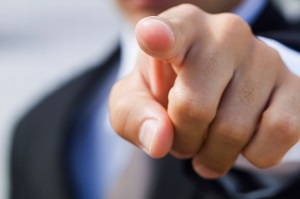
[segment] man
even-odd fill
[[[241,154],[256,167],[267,168],[277,165],[282,157],[298,142],[299,122],[299,78],[289,71],[277,52],[254,36],[246,22],[235,15],[229,14],[212,15],[207,13],[219,13],[233,11],[241,15],[250,23],[255,33],[268,35],[299,49],[299,41],[292,30],[288,32],[276,32],[291,28],[267,1],[245,1],[231,0],[224,3],[216,0],[207,1],[118,0],[119,5],[132,23],[150,15],[159,17],[145,18],[136,25],[136,38],[142,50],[136,58],[136,66],[133,72],[114,87],[110,100],[111,118],[115,130],[126,139],[141,148],[152,157],[159,158],[170,152],[177,158],[192,158],[193,170],[189,160],[183,161],[168,157],[158,161],[150,160],[154,170],[149,174],[152,178],[144,191],[144,196],[151,198],[247,198],[288,197],[295,184],[294,177],[300,167],[293,168],[283,175],[279,175],[282,170],[276,169],[273,173],[242,169],[238,170],[234,169],[226,175],[236,162],[237,157]],[[13,198],[96,198],[98,189],[106,193],[105,183],[111,178],[104,179],[105,161],[93,163],[95,150],[83,146],[92,146],[85,140],[94,129],[90,121],[99,118],[97,108],[105,106],[105,102],[96,104],[108,96],[107,88],[116,77],[118,62],[120,54],[118,50],[102,67],[83,75],[53,94],[38,106],[21,122],[16,131],[12,161],[13,171]],[[130,192],[136,192],[143,187],[127,189],[132,181],[142,182],[144,178],[133,178],[133,174],[127,176],[121,185],[123,191],[119,198],[130,198]],[[282,52],[286,52],[293,57],[299,57],[298,53],[267,39],[261,39]],[[77,159],[90,163],[81,167]],[[110,186],[113,197],[119,191]],[[287,184],[282,181],[282,176],[289,176]],[[251,14],[247,13],[247,4],[251,4]],[[97,128],[103,130],[105,122],[98,120],[103,125]],[[108,146],[111,151],[120,145]],[[182,3],[190,3],[194,5],[182,5],[174,7]],[[206,180],[201,177],[207,178],[220,180]],[[34,124],[38,117],[40,122]],[[276,23],[270,23],[276,19]]]

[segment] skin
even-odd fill
[[[117,4],[121,9],[130,21],[135,24],[143,18],[150,16],[155,16],[172,7],[185,3],[187,3],[195,5],[209,13],[217,13],[226,12],[230,10],[236,6],[242,0],[229,0],[225,2],[221,0],[208,0],[210,1],[204,0],[116,0]],[[155,1],[160,2],[155,4]]]
[[[187,4],[174,6],[187,1],[175,1],[163,9],[173,7],[156,16],[146,17],[150,14],[155,16],[162,11],[153,7],[144,7],[140,11],[138,5],[129,4],[132,0],[119,0],[119,5],[133,22],[142,18],[136,25],[136,37],[141,49],[137,59],[135,69],[130,75],[116,83],[112,90],[110,98],[110,109],[112,126],[119,135],[142,149],[153,158],[160,158],[171,152],[176,158],[192,158],[193,169],[203,177],[212,179],[221,177],[233,166],[240,153],[251,163],[258,168],[268,168],[278,164],[286,152],[299,141],[300,123],[300,79],[289,71],[282,61],[278,53],[257,39],[252,33],[249,26],[242,19],[232,14],[209,14],[201,9],[212,12],[223,12],[236,5],[239,1],[226,1],[226,5],[218,1],[191,1]]]

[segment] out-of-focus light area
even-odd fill
[[[58,60],[66,62],[72,58],[74,63],[80,63],[82,59],[91,59],[94,53],[100,54],[99,50],[105,49],[103,45],[103,41],[110,41],[114,36],[118,27],[117,18],[111,2],[107,0],[45,0],[41,1],[35,0],[0,0],[0,46],[1,66],[16,63],[22,61],[30,62],[32,58],[38,65],[38,61],[42,61],[43,65]],[[51,63],[52,68],[54,63]],[[32,54],[33,52],[38,54]]]
[[[286,18],[292,22],[296,22],[300,20],[300,0],[274,0],[274,1],[278,6],[281,10]]]
[[[15,123],[25,112],[45,95],[76,75],[100,62],[112,49],[118,38],[120,22],[119,17],[111,0],[0,0],[0,117],[0,198],[5,199],[8,197],[9,157],[9,152],[11,136],[11,132],[15,125]]]

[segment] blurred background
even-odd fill
[[[8,187],[6,181],[8,176],[8,172],[2,172],[8,169],[8,149],[10,145],[10,132],[13,128],[15,119],[20,117],[20,112],[24,112],[45,94],[67,80],[94,65],[104,58],[106,54],[112,50],[113,46],[107,45],[115,42],[118,37],[118,30],[122,24],[118,12],[113,4],[111,0],[0,0],[0,78],[1,82],[0,87],[0,198],[6,198]],[[293,21],[300,17],[300,0],[275,0],[277,4],[289,20]]]
[[[116,43],[116,38],[118,38],[118,30],[120,26],[119,17],[110,0],[0,0],[0,78],[1,82],[0,87],[0,199],[7,199],[8,187],[7,180],[9,175],[8,171],[10,139],[11,139],[11,132],[14,127],[17,120],[37,101],[41,99],[46,93],[56,88],[61,84],[83,71],[95,66],[98,63],[114,48],[110,43]]]
[[[300,0],[273,0],[278,6],[282,11],[286,18],[292,22],[295,22],[299,20],[300,16]]]

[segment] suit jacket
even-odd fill
[[[72,128],[74,120],[74,116],[86,101],[100,84],[105,84],[104,80],[106,76],[118,62],[120,57],[120,49],[118,48],[105,62],[69,82],[56,91],[50,94],[38,104],[21,119],[15,129],[13,137],[11,160],[11,199],[61,199],[76,198],[69,173],[67,167],[66,157],[68,153],[68,141],[72,135]],[[183,161],[168,156],[159,160],[153,160],[155,165],[154,182],[149,188],[150,198],[157,199],[186,199],[207,198],[211,199],[216,198],[248,198],[243,194],[264,186],[254,177],[248,173],[233,168],[225,177],[220,180],[205,180],[196,175],[193,171],[189,160]],[[288,24],[275,8],[269,3],[253,25],[252,27],[255,34],[273,38],[287,45],[300,51],[300,25]],[[296,187],[300,186],[300,175],[297,179],[275,196],[270,195],[269,198],[300,198],[300,190]],[[234,179],[240,185],[237,193],[231,193],[226,186],[226,178]]]

